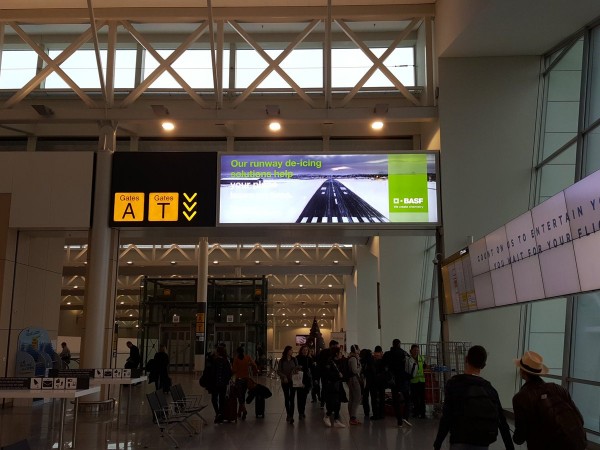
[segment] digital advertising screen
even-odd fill
[[[220,155],[219,224],[384,224],[419,223],[438,224],[437,152],[421,152],[417,153],[368,154],[285,155],[277,154],[224,154]]]
[[[447,310],[456,313],[507,305],[529,301],[563,296],[600,289],[600,206],[600,171],[597,171],[473,243],[468,248],[472,270],[475,303],[467,309],[460,301],[458,286],[468,280],[458,281],[464,274],[451,265],[442,268],[447,299]]]

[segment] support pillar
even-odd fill
[[[349,329],[356,330],[355,338],[358,344],[365,348],[373,349],[377,345],[381,345],[381,339],[378,318],[377,288],[378,278],[378,256],[372,252],[372,246],[376,251],[379,245],[357,245],[353,248],[356,260],[354,278],[353,282],[356,287],[356,313],[352,323],[347,319],[347,326]]]
[[[84,308],[84,326],[81,353],[81,368],[87,368],[108,367],[113,329],[113,316],[116,291],[116,283],[118,263],[118,234],[109,228],[108,221],[110,211],[110,186],[112,163],[112,155],[116,146],[116,127],[111,124],[104,124],[101,128],[100,133],[99,148],[96,154],[94,195],[93,200],[93,220],[88,239],[88,259]]]
[[[206,328],[207,306],[208,278],[208,237],[201,237],[199,241],[198,262],[197,297],[198,308],[196,324],[196,339],[194,363],[194,371],[203,371],[205,366],[206,342],[206,338],[207,332]]]

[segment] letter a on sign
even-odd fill
[[[144,193],[124,193],[115,193],[114,203],[113,218],[114,222],[142,222],[144,219],[144,201],[145,197]]]

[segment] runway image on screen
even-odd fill
[[[388,154],[282,155],[221,155],[220,201],[219,220],[221,224],[259,223],[272,224],[353,224],[412,223],[436,223],[438,219],[437,208],[436,153],[394,153]]]

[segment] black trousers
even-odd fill
[[[371,399],[371,406],[373,416],[379,418],[383,418],[385,414],[385,388],[381,386],[377,385],[370,385],[369,388]]]
[[[217,387],[211,389],[211,399],[212,405],[217,416],[222,416],[224,413],[224,408],[226,400],[226,396],[227,386]]]
[[[395,415],[399,424],[405,418],[407,421],[410,416],[410,386],[409,382],[404,382],[397,384],[391,388],[392,398]]]
[[[294,414],[294,409],[295,405],[294,404],[296,392],[296,388],[293,387],[292,382],[285,383],[281,383],[282,390],[284,395],[284,402],[287,415],[288,418],[292,418]]]
[[[296,389],[297,395],[297,405],[298,413],[303,415],[305,414],[305,410],[308,393],[310,388],[309,388],[303,387],[305,388],[298,388]]]
[[[425,382],[419,382],[417,383],[411,383],[411,390],[412,400],[414,411],[414,415],[419,417],[425,416]]]

